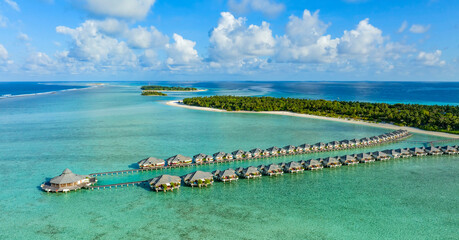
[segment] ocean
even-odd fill
[[[42,192],[39,187],[42,182],[60,174],[66,167],[79,174],[136,168],[136,161],[151,156],[165,159],[176,154],[191,156],[201,152],[208,154],[220,151],[230,152],[237,149],[267,148],[273,146],[295,145],[372,136],[391,131],[387,129],[345,123],[275,115],[208,112],[167,106],[165,102],[193,96],[220,95],[237,95],[318,98],[337,100],[459,105],[459,83],[338,82],[334,83],[304,82],[150,82],[156,84],[191,86],[208,89],[204,92],[187,93],[183,92],[169,93],[167,97],[140,96],[139,87],[147,82],[111,82],[107,85],[73,91],[58,91],[86,87],[87,83],[61,83],[57,85],[32,83],[0,83],[0,95],[7,94],[17,95],[56,91],[52,94],[11,97],[0,99],[0,232],[0,239],[134,239],[138,238],[159,239],[357,239],[454,239],[458,237],[459,156],[447,156],[412,158],[297,174],[288,174],[278,177],[249,180],[241,179],[232,184],[215,183],[212,187],[201,189],[185,187],[171,193],[156,193],[145,187],[135,186],[101,190],[82,190],[65,194],[54,194]],[[422,146],[425,142],[443,140],[444,138],[420,134],[415,134],[405,141],[363,149],[285,157],[175,169],[99,177],[99,184],[144,180],[163,174],[183,175],[198,169],[205,171],[330,156],[392,148]],[[43,84],[47,89],[35,89]],[[458,140],[447,144],[459,144]]]

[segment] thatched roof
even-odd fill
[[[304,163],[305,166],[320,165],[322,164],[317,160],[315,159],[308,159],[310,160],[306,160]]]
[[[232,153],[234,156],[241,155],[241,156],[245,154],[245,151],[238,149],[240,150],[233,151]]]
[[[51,179],[50,182],[52,184],[63,184],[74,183],[89,177],[88,175],[81,175],[75,174],[70,170],[67,167],[62,173],[62,174]]]
[[[213,156],[213,157],[218,158],[218,157],[222,158],[227,154],[223,152],[216,152],[218,153],[214,153]]]
[[[292,162],[288,162],[285,166],[287,168],[297,168],[301,167],[301,164],[295,161],[290,161]]]
[[[142,160],[138,162],[139,167],[140,166],[145,165],[152,165],[163,164],[166,162],[162,159],[160,159],[152,157],[148,157],[148,158]]]
[[[208,172],[198,171],[187,174],[183,178],[183,180],[186,181],[193,182],[202,179],[212,179],[213,177],[212,173]]]
[[[183,155],[179,154],[174,156],[173,156],[167,159],[167,161],[169,164],[172,163],[183,162],[187,161],[191,161],[192,159],[193,158],[189,157]]]
[[[260,170],[259,172],[258,168],[251,166],[248,167],[243,169],[243,171],[241,173],[244,175],[251,174],[255,173],[254,174],[260,173]]]
[[[222,171],[218,174],[220,178],[229,177],[235,176],[236,174],[235,170],[234,170],[230,168],[228,169],[227,169],[223,171]]]
[[[181,182],[181,178],[177,176],[174,176],[165,174],[154,178],[150,180],[149,184],[153,186],[159,186],[165,184],[175,183],[179,183]]]

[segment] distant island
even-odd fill
[[[400,126],[406,126],[413,127],[430,131],[435,131],[459,134],[459,106],[453,106],[409,104],[393,104],[345,101],[314,100],[306,99],[264,97],[226,96],[210,96],[208,97],[196,97],[183,99],[183,104],[191,106],[205,107],[225,110],[230,111],[283,111],[329,117],[338,118],[346,118],[383,123],[389,123]]]
[[[141,95],[146,96],[167,96],[167,94],[161,92],[148,90],[143,90],[141,94]]]
[[[164,91],[198,91],[198,89],[197,88],[189,87],[179,87],[175,86],[173,87],[165,86],[153,85],[150,85],[146,86],[142,86],[141,89],[144,90]]]

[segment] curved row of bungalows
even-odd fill
[[[261,171],[263,175],[270,176],[276,176],[281,175],[284,173],[282,169],[279,165],[275,164],[270,164],[266,166],[264,165],[260,165],[259,168]]]
[[[210,172],[196,171],[183,176],[182,175],[183,182],[187,185],[193,187],[206,187],[213,184],[214,180],[214,176]]]
[[[215,179],[222,182],[230,182],[238,180],[238,177],[235,171],[231,168],[227,169],[222,171],[218,170],[213,171],[212,173]]]
[[[152,157],[148,157],[148,158],[142,160],[138,162],[139,168],[143,169],[146,168],[153,168],[164,167],[165,165],[165,161],[162,159],[160,159]]]
[[[70,169],[66,168],[60,175],[53,178],[48,182],[41,184],[41,190],[48,192],[68,192],[73,190],[77,190],[83,188],[89,187],[97,182],[96,178],[92,177],[88,175],[80,175],[73,173]]]
[[[303,167],[304,169],[311,170],[316,170],[323,169],[323,167],[322,163],[318,160],[314,159],[309,159],[311,160],[302,160],[299,162]]]
[[[248,179],[252,179],[261,177],[261,175],[262,175],[260,171],[257,167],[250,166],[245,168],[240,168],[236,169],[236,175],[237,173],[239,177]]]
[[[342,165],[338,158],[332,157],[328,157],[326,158],[320,158],[319,161],[324,167],[331,168],[341,167]]]
[[[179,189],[181,185],[181,178],[178,176],[174,176],[165,174],[154,178],[149,181],[150,188],[156,192],[161,191],[167,192],[168,191],[172,191],[175,189]]]

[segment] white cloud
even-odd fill
[[[56,62],[50,58],[47,54],[40,52],[32,52],[27,59],[25,65],[24,63],[23,69],[30,72],[42,74],[51,73],[54,68],[55,70],[56,66]]]
[[[10,7],[19,12],[20,11],[20,7],[19,6],[15,1],[11,0],[4,0],[4,2],[8,4]]]
[[[425,25],[413,24],[409,30],[409,31],[413,33],[420,34],[427,32],[430,28],[431,25],[429,24],[430,25]]]
[[[125,35],[127,38],[127,43],[131,46],[135,48],[142,48],[144,49],[154,47],[163,47],[169,42],[169,38],[165,35],[160,32],[154,27],[152,25],[149,30],[145,27],[138,26],[137,28],[132,29],[125,33]]]
[[[266,15],[271,16],[275,16],[285,10],[285,8],[284,4],[280,3],[276,3],[275,1],[269,0],[240,0],[239,2],[236,0],[229,0],[228,4],[231,11],[233,11],[237,13],[246,13],[251,10],[261,12]]]
[[[0,44],[0,62],[2,61],[6,61],[8,58],[8,52],[2,44]]]
[[[7,26],[8,19],[5,17],[1,15],[0,16],[0,27],[3,28]]]
[[[226,12],[222,12],[219,21],[218,26],[211,31],[210,40],[210,59],[213,61],[240,61],[247,58],[251,58],[263,56],[268,56],[274,53],[275,40],[272,35],[272,32],[267,22],[262,22],[261,26],[253,25],[246,27],[244,18],[236,18],[230,13]]]
[[[419,52],[418,57],[417,55],[417,60],[424,65],[429,66],[442,66],[446,64],[446,62],[445,61],[440,59],[442,53],[441,50],[436,50],[435,52],[429,53],[423,51]]]
[[[24,33],[20,33],[17,35],[17,39],[21,41],[26,42],[30,41],[30,39],[28,35]]]
[[[131,66],[135,65],[136,57],[124,41],[119,41],[115,38],[103,34],[99,29],[99,21],[88,20],[80,26],[74,29],[63,26],[58,26],[55,30],[59,33],[71,36],[73,40],[71,48],[68,52],[67,57],[75,59],[79,61],[86,61],[100,64],[106,66],[112,66],[116,67]]]
[[[401,33],[405,31],[405,30],[408,26],[408,23],[405,19],[405,22],[404,20],[398,30],[398,33]]]
[[[174,43],[166,45],[166,49],[168,56],[166,61],[168,65],[186,65],[196,63],[200,61],[197,51],[193,48],[197,43],[190,40],[185,39],[181,36],[175,33],[173,35]]]
[[[91,13],[104,16],[125,18],[130,19],[141,19],[145,18],[148,13],[155,2],[155,0],[119,0],[115,1],[111,0],[84,0],[84,8],[91,12]]]

